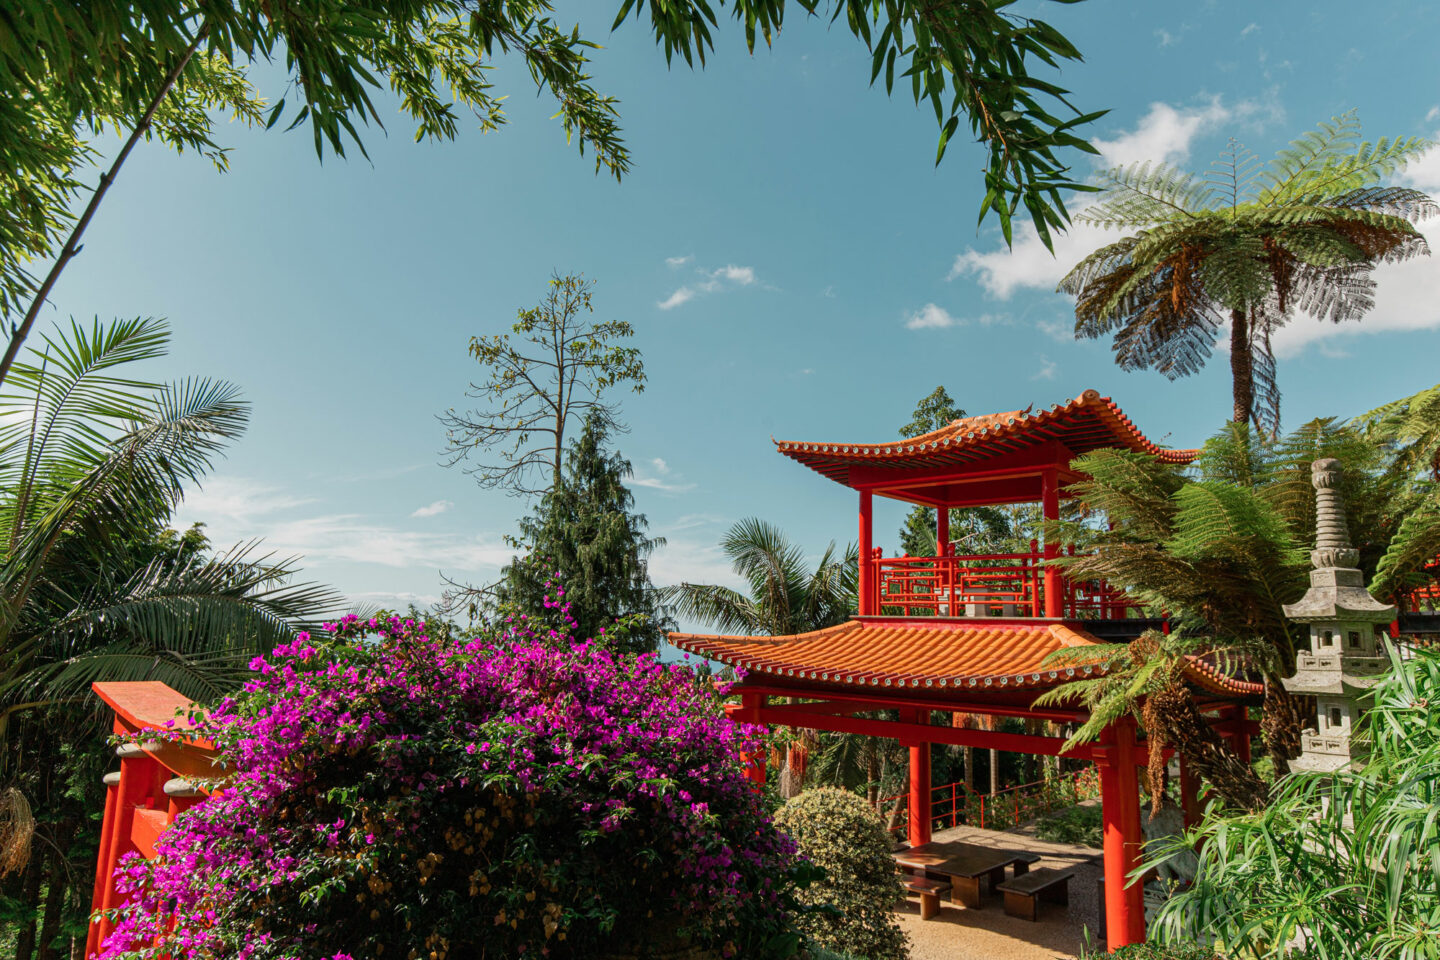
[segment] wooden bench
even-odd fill
[[[940,897],[950,891],[950,884],[920,876],[907,874],[902,876],[902,883],[907,892],[919,895],[921,920],[929,920],[939,913],[940,906]]]
[[[1020,873],[1012,879],[999,884],[995,888],[1004,893],[1004,909],[1008,915],[1034,921],[1038,920],[1038,901],[1042,898],[1049,902],[1068,904],[1068,881],[1074,874],[1073,870],[1059,870],[1051,868],[1042,868],[1037,870]]]

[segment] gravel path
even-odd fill
[[[935,833],[934,841],[953,840],[1032,851],[1044,858],[1033,867],[1075,868],[1077,874],[1069,881],[1069,906],[1042,903],[1038,922],[1006,916],[1000,896],[987,892],[980,910],[972,910],[948,901],[942,902],[940,914],[928,921],[920,921],[917,899],[908,899],[895,913],[910,943],[912,960],[1051,960],[1076,958],[1084,944],[1083,929],[1089,927],[1091,945],[1098,945],[1095,933],[1099,914],[1097,882],[1103,874],[1100,850],[1076,845],[1048,843],[1023,833],[988,831],[964,826]]]

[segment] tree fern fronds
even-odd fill
[[[1251,200],[1257,175],[1264,163],[1243,144],[1232,137],[1218,159],[1212,162],[1210,171],[1205,178],[1218,196],[1233,212],[1244,202]]]
[[[1261,482],[1265,472],[1265,454],[1253,431],[1246,424],[1228,423],[1216,434],[1207,440],[1193,466],[1203,479],[1224,482],[1240,486],[1254,487]]]
[[[1440,567],[1435,563],[1440,554],[1440,495],[1433,495],[1425,502],[1403,518],[1392,541],[1378,563],[1376,575],[1371,585],[1371,592],[1378,597],[1391,600],[1400,598],[1415,589],[1440,582]]]
[[[1279,151],[1267,170],[1258,175],[1257,180],[1261,184],[1260,203],[1282,197],[1297,183],[1308,178],[1354,148],[1360,136],[1361,127],[1355,110],[1319,124],[1316,130],[1304,133],[1286,148]]]

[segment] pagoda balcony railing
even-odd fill
[[[1032,542],[1032,550],[1021,553],[919,557],[905,556],[873,559],[878,609],[883,614],[910,616],[971,617],[1002,616],[1039,618],[1044,615],[1046,580],[1045,555]],[[1060,615],[1067,619],[1122,619],[1139,614],[1142,608],[1123,593],[1099,580],[1073,580],[1062,575],[1051,578],[1061,591]]]

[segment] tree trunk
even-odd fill
[[[1000,786],[999,751],[995,749],[990,749],[989,756],[990,792],[992,795],[999,792]]]
[[[39,904],[39,893],[42,876],[42,857],[32,856],[26,868],[21,895],[21,904],[22,918],[16,938],[15,960],[32,960],[36,939],[36,922]]]
[[[49,858],[48,883],[38,945],[38,960],[57,960],[59,953],[51,947],[58,935],[65,902],[70,892],[63,860],[58,850],[52,850]]]
[[[867,799],[872,809],[879,815],[880,811],[879,783],[880,777],[879,750],[872,740],[870,747],[867,751]]]
[[[963,779],[967,788],[973,793],[975,784],[975,749],[971,746],[967,746],[963,748]]]
[[[1253,404],[1253,374],[1248,315],[1244,309],[1236,309],[1231,312],[1232,327],[1231,332],[1231,358],[1233,401],[1232,420],[1238,423],[1250,423]]]

